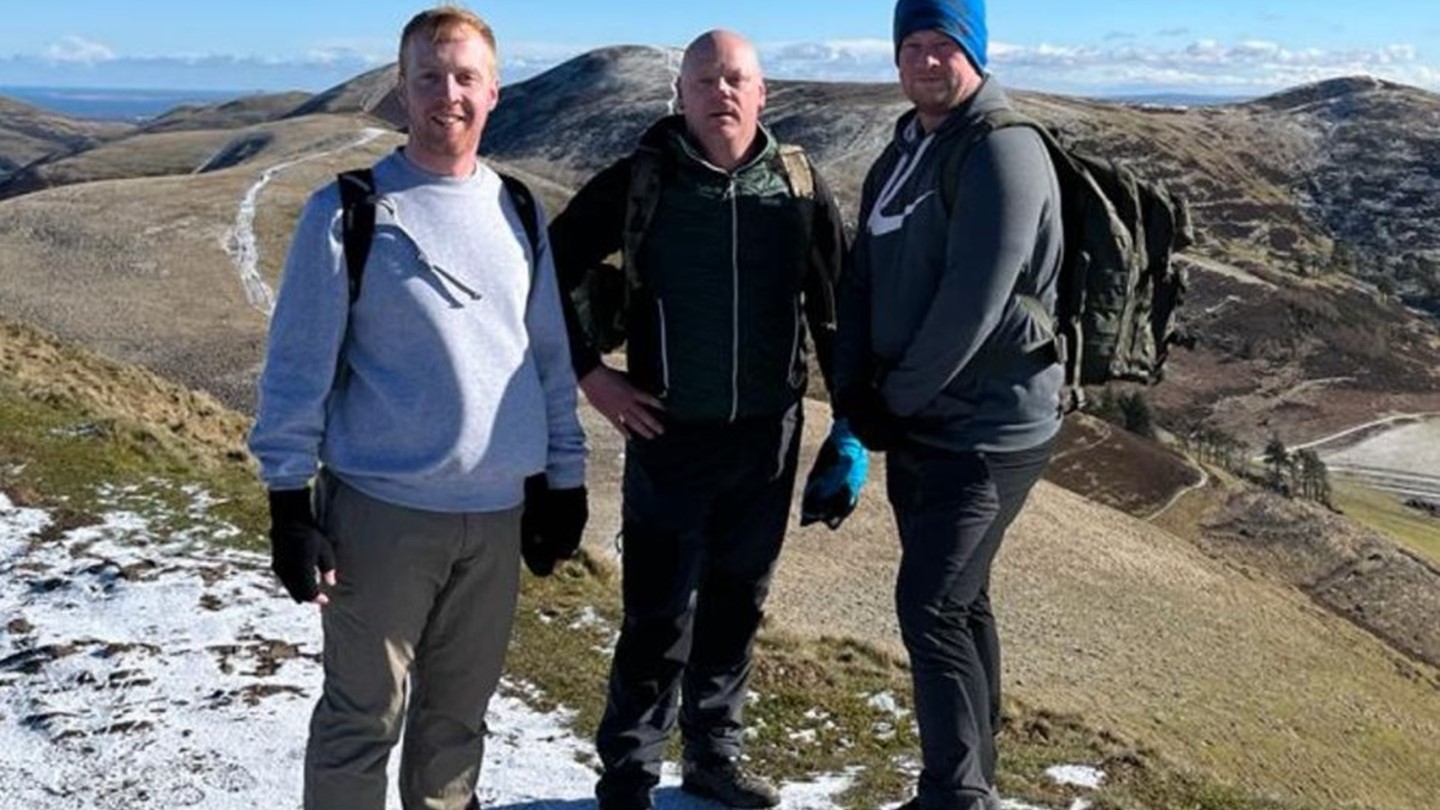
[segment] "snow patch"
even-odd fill
[[[6,617],[0,644],[0,805],[31,810],[204,807],[219,810],[298,806],[307,724],[321,682],[319,621],[313,608],[292,604],[274,583],[262,555],[214,549],[202,541],[204,533],[234,529],[206,514],[217,501],[198,486],[178,490],[189,496],[180,511],[195,527],[168,536],[155,529],[167,519],[151,486],[106,489],[103,499],[114,507],[93,525],[46,537],[54,519],[43,510],[20,508],[0,493],[0,614]],[[506,682],[491,703],[487,745],[478,794],[484,806],[524,805],[526,810],[572,810],[576,802],[592,807],[596,767],[591,745],[568,730],[569,711],[535,712],[524,701],[539,697],[534,685]],[[780,786],[786,809],[834,810],[835,796],[853,784],[854,771]],[[680,773],[668,764],[655,797],[659,810],[713,810],[711,805],[679,791]],[[397,756],[392,755],[390,809],[400,808],[393,787]]]
[[[1061,765],[1048,768],[1045,773],[1050,778],[1059,784],[1080,787],[1088,789],[1097,789],[1103,784],[1105,777],[1104,772],[1092,767],[1077,765]]]

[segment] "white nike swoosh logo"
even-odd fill
[[[881,212],[878,204],[872,211],[867,227],[871,236],[882,236],[898,230],[903,226],[904,222],[924,201],[935,193],[933,189],[927,191],[904,207],[899,214],[886,215]]]
[[[882,236],[898,230],[903,226],[904,222],[917,208],[924,201],[935,193],[934,189],[928,190],[904,207],[900,214],[886,215],[882,212],[897,197],[920,163],[929,146],[934,142],[934,132],[926,135],[919,143],[913,154],[902,156],[897,162],[890,176],[883,185],[872,208],[866,227],[870,236]]]

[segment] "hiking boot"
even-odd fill
[[[975,806],[976,810],[1002,810],[1003,806],[997,788],[991,787],[987,795],[979,800],[979,804]],[[894,810],[919,810],[920,805],[918,795],[899,806]]]
[[[596,793],[599,810],[652,810],[651,784],[647,781],[627,778],[608,773],[597,782]]]
[[[703,763],[686,761],[683,766],[682,789],[694,795],[709,799],[733,808],[745,810],[761,810],[778,805],[781,799],[779,791],[768,781],[758,776],[747,772],[733,759],[720,759]]]

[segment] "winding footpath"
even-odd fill
[[[354,142],[339,148],[315,153],[277,164],[265,170],[258,181],[248,189],[240,204],[234,224],[222,237],[222,246],[236,266],[248,303],[268,318],[274,309],[274,293],[260,273],[258,267],[259,252],[254,230],[254,221],[259,197],[264,188],[279,174],[295,166],[367,144],[385,134],[387,130],[367,127]]]

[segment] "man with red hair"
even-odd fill
[[[398,791],[405,807],[450,810],[478,807],[474,793],[483,752],[486,708],[500,676],[517,598],[526,479],[544,474],[526,523],[537,522],[542,540],[573,550],[585,522],[584,446],[558,289],[546,241],[530,244],[522,217],[499,175],[476,158],[480,137],[498,98],[495,44],[489,25],[465,9],[445,5],[414,16],[401,35],[399,95],[409,124],[407,144],[375,164],[367,197],[376,217],[362,277],[347,271],[347,228],[338,183],[317,191],[301,215],[275,310],[251,445],[271,496],[273,568],[294,600],[322,605],[324,685],[312,719],[305,760],[304,807],[308,810],[385,810],[388,754],[405,730]]]

